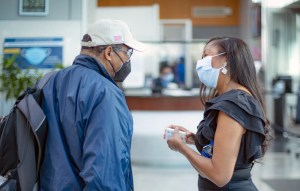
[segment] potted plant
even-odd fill
[[[43,74],[36,69],[22,69],[16,64],[15,60],[18,55],[16,54],[9,58],[5,59],[4,58],[2,72],[0,75],[1,82],[0,91],[4,92],[5,96],[6,101],[7,100],[11,98],[15,99],[28,87],[32,87],[38,79],[42,77]]]

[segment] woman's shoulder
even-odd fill
[[[237,101],[244,100],[255,100],[251,94],[248,91],[240,89],[235,89],[228,91],[208,101],[214,103],[226,100],[233,100]]]
[[[207,109],[211,108],[226,107],[230,107],[238,109],[241,109],[250,114],[254,115],[258,117],[262,117],[263,116],[262,109],[258,101],[249,93],[243,90],[239,89],[234,89],[220,95],[208,101],[207,101],[206,105]]]
[[[261,107],[258,101],[252,96],[248,93],[239,89],[235,89],[237,90],[232,90],[220,95],[217,97],[207,102],[205,110],[206,111],[205,115],[209,115],[210,112],[222,111],[223,112],[230,117],[234,119],[238,122],[245,128],[251,130],[255,127],[259,126],[264,127],[264,115]],[[254,130],[260,132],[264,129],[262,128],[258,128]]]

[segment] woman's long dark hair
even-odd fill
[[[270,139],[270,126],[269,121],[266,115],[266,111],[264,102],[262,94],[262,89],[261,84],[258,80],[256,73],[254,62],[252,55],[246,43],[240,39],[233,37],[214,37],[207,42],[206,45],[210,43],[218,47],[218,53],[226,52],[227,62],[227,70],[228,70],[232,80],[237,83],[247,88],[255,99],[259,101],[261,107],[264,115],[265,121],[265,128],[264,126],[265,134],[265,140],[262,146],[262,151],[264,155]],[[217,92],[214,90],[210,90],[207,96],[207,88],[203,83],[200,88],[200,93],[201,99],[203,103],[209,99],[216,96]]]

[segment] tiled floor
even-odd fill
[[[133,160],[133,167],[135,190],[140,191],[197,191],[197,172],[187,163],[183,162],[181,157],[177,162],[169,165],[168,163],[152,163],[148,161],[148,163],[134,162]],[[280,179],[284,179],[288,180],[297,179],[296,186],[300,189],[300,160],[289,154],[281,151],[283,147],[278,149],[273,147],[268,152],[261,164],[256,164],[252,171],[253,180],[260,191],[294,191],[290,186],[290,190],[288,185],[286,185],[286,189],[282,190],[278,190],[278,188],[274,188],[265,182],[265,180]],[[152,149],[163,149],[153,145]],[[280,141],[276,147],[283,145]],[[169,154],[165,150],[164,155]]]

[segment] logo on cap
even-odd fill
[[[123,42],[122,37],[123,36],[118,35],[120,36],[114,36],[114,41],[117,42]]]

